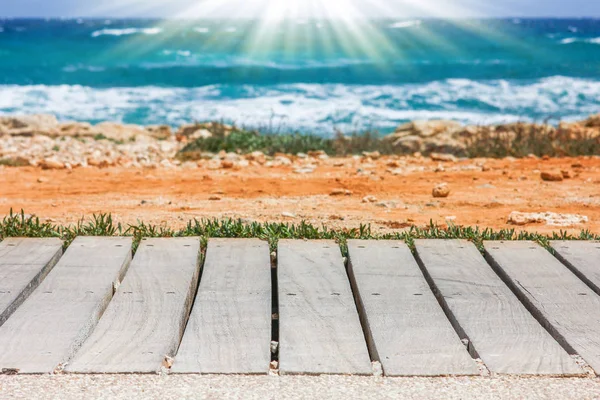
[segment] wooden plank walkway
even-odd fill
[[[280,343],[279,352],[280,372],[284,374],[318,374],[325,373],[348,374],[370,374],[372,369],[370,359],[339,246],[334,241],[326,240],[318,241],[280,240],[278,248],[278,268]]]
[[[600,372],[600,297],[548,251],[534,242],[520,241],[516,242],[485,242],[485,250],[490,261],[535,316],[539,318],[561,344],[571,352],[579,354],[596,372]]]
[[[21,305],[45,277],[54,266],[62,254],[62,241],[57,238],[9,238],[0,243],[0,327],[9,316]]]
[[[455,375],[475,375],[479,373],[477,365],[467,352],[434,296],[407,245],[398,241],[368,241],[352,240],[348,242],[349,254],[349,274],[353,283],[372,355],[382,363],[384,373],[389,376],[421,375],[426,376]]]
[[[209,239],[203,268],[199,267],[200,238],[143,239],[130,268],[132,238],[106,237],[78,237],[61,257],[62,242],[55,239],[6,239],[0,243],[0,373],[154,373],[160,370],[176,373],[268,374],[272,367],[271,340],[279,340],[279,373],[284,374],[374,374],[373,360],[381,362],[384,376],[477,375],[479,366],[472,357],[480,357],[489,371],[501,374],[574,376],[584,372],[571,355],[577,355],[600,373],[600,243],[553,241],[554,254],[533,242],[485,242],[485,258],[472,243],[456,240],[416,240],[416,255],[401,241],[349,241],[347,270],[338,244],[331,240],[280,240],[274,271],[268,244],[257,239]],[[278,324],[272,325],[271,312],[279,312]],[[459,338],[469,339],[466,348]]]
[[[551,246],[556,253],[557,258],[570,268],[576,275],[598,294],[600,295],[600,242],[594,241],[550,241]]]
[[[131,257],[131,238],[112,237],[108,238],[78,237],[70,246],[64,255],[40,285],[0,328],[0,369],[15,369],[23,373],[46,373],[54,371],[59,365],[69,361],[93,329],[112,297],[115,283],[121,279],[129,264]]]
[[[265,374],[269,371],[271,331],[271,268],[269,247],[268,243],[257,239],[211,239],[209,242],[200,285],[193,309],[183,340],[172,369],[173,373],[210,373]]]
[[[474,357],[481,357],[491,372],[507,374],[550,375],[571,375],[584,373],[567,353],[534,318],[488,264],[474,244],[463,240],[415,240],[417,253],[459,332],[469,339],[469,345]]]
[[[87,373],[91,372],[106,373],[150,373],[158,371],[167,359],[174,357],[180,342],[196,290],[199,273],[200,242],[198,237],[147,239],[142,240],[125,278],[93,333],[86,341],[71,363],[66,368],[67,372]]]

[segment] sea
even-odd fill
[[[514,19],[446,20],[435,19],[389,20],[182,20],[103,19],[0,19],[0,114],[54,114],[62,121],[110,121],[145,125],[164,124],[175,126],[196,121],[219,121],[273,133],[292,131],[325,135],[370,131],[389,132],[409,120],[450,119],[477,125],[526,121],[555,123],[582,119],[600,111],[600,19]]]

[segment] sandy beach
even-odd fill
[[[334,227],[356,227],[362,224],[371,224],[375,232],[395,231],[414,225],[426,225],[431,220],[441,225],[454,224],[496,228],[511,228],[543,232],[589,229],[594,232],[600,231],[600,199],[597,194],[600,183],[600,159],[587,157],[552,159],[484,159],[442,162],[423,157],[385,157],[375,160],[360,157],[356,158],[309,159],[311,168],[307,168],[305,158],[286,166],[249,165],[245,167],[214,168],[210,166],[138,168],[110,167],[106,168],[46,169],[35,167],[0,167],[0,213],[8,213],[11,208],[37,215],[43,220],[59,224],[71,224],[94,213],[111,213],[116,220],[127,224],[142,220],[150,223],[179,227],[192,218],[239,218],[250,221],[272,221],[299,222],[303,220]],[[560,181],[546,181],[541,178],[541,171],[563,171],[571,177]],[[514,211],[525,213],[556,213],[562,216],[530,216],[530,220],[508,219]],[[434,198],[432,189],[441,182],[446,183],[451,193],[445,198]],[[564,214],[575,214],[588,220],[584,221]]]

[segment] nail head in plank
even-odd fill
[[[551,241],[550,244],[554,250],[558,259],[566,265],[595,292],[600,295],[600,241],[585,241],[574,240],[570,241]]]
[[[535,319],[487,263],[475,245],[465,240],[415,240],[417,253],[443,302],[461,331],[465,333],[476,352],[491,372],[507,374],[556,375],[574,375],[583,373],[567,353]]]
[[[8,238],[0,243],[0,327],[34,290],[54,266],[62,254],[62,241],[57,238]]]
[[[74,240],[58,263],[30,296],[0,328],[0,368],[18,369],[22,373],[48,373],[54,371],[59,365],[69,361],[94,328],[98,320],[112,297],[115,283],[124,275],[131,258],[131,238],[117,237],[79,237]]]
[[[208,243],[201,281],[186,330],[172,369],[172,373],[224,373],[265,374],[269,371],[271,331],[271,270],[269,246],[267,242],[256,239],[211,239]]]
[[[200,242],[198,238],[187,237],[183,238],[151,238],[142,240],[125,278],[116,293],[94,331],[86,341],[73,360],[66,368],[66,372],[85,373],[151,373],[159,371],[166,357],[174,357],[180,342],[195,292],[199,275]]]
[[[360,310],[370,347],[381,363],[386,376],[405,376],[478,375],[479,370],[447,318],[428,285],[408,246],[400,241],[372,241],[350,240],[348,244],[349,254],[349,273]]]
[[[279,349],[280,372],[286,374],[319,374],[323,373],[346,374],[371,374],[371,364],[365,340],[348,278],[338,244],[330,240],[280,240],[278,247],[278,270],[280,345]]]
[[[578,353],[596,372],[600,371],[600,303],[600,297],[594,292],[548,251],[537,244],[529,241],[499,242],[491,241],[484,244],[488,258],[499,273],[508,283],[511,288],[553,335],[568,351]]]

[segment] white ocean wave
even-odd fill
[[[402,21],[389,25],[389,28],[396,29],[403,29],[422,25],[422,21],[420,20],[410,20],[408,21]]]
[[[167,55],[171,55],[173,54],[184,57],[190,57],[192,54],[192,52],[188,50],[163,50],[162,54]]]
[[[595,44],[600,45],[600,37],[592,38],[584,38],[568,37],[570,38],[565,38],[559,41],[562,44],[582,43]]]
[[[94,31],[91,35],[92,37],[107,36],[120,36],[136,34],[152,35],[156,35],[161,33],[163,29],[154,27],[156,28],[135,28],[113,29],[105,29]]]
[[[210,29],[206,27],[197,27],[193,29],[196,32],[201,34],[205,34],[210,32]]]
[[[398,124],[415,119],[452,119],[467,124],[487,124],[519,121],[568,120],[583,119],[600,109],[600,81],[556,76],[529,82],[520,82],[503,80],[477,81],[458,79],[406,85],[386,85],[298,84],[263,86],[244,85],[236,86],[213,85],[195,88],[136,87],[126,88],[95,88],[80,86],[30,86],[0,85],[0,114],[51,113],[63,120],[78,120],[96,122],[106,120],[131,123],[180,125],[192,121],[224,120],[248,127],[265,127],[271,123],[282,130],[320,133],[326,135],[337,129],[347,132],[359,130],[376,129],[384,132],[393,130]]]

